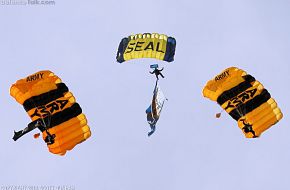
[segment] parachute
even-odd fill
[[[146,111],[147,117],[147,121],[149,124],[151,128],[151,130],[148,134],[148,136],[151,136],[155,131],[156,124],[160,117],[161,112],[164,104],[165,100],[167,100],[163,93],[158,85],[158,81],[156,81],[155,87],[154,89],[153,96],[151,104],[147,109]]]
[[[116,58],[119,63],[121,63],[128,60],[139,58],[153,58],[169,62],[171,62],[174,60],[174,56],[175,52],[176,42],[175,38],[171,37],[169,37],[163,34],[153,33],[143,33],[145,34],[141,34],[131,35],[128,37],[123,38],[120,43],[119,46]]]
[[[87,120],[81,109],[80,105],[76,102],[75,98],[66,85],[62,82],[60,78],[50,71],[46,70],[47,71],[40,71],[29,76],[23,79],[21,79],[11,86],[10,91],[10,95],[16,99],[16,101],[22,105],[28,114],[32,121],[25,129],[17,132],[16,131],[13,138],[15,141],[20,137],[38,127],[42,133],[43,139],[47,144],[49,151],[55,154],[64,155],[69,150],[73,149],[78,144],[88,139],[91,135],[90,129],[87,124]]]
[[[122,39],[119,45],[116,57],[118,63],[122,63],[129,60],[133,59],[144,58],[152,58],[165,61],[170,62],[174,61],[175,50],[176,46],[176,40],[172,37],[168,37],[166,34],[150,33],[131,35]],[[160,116],[163,105],[165,98],[157,83],[159,79],[158,77],[159,75],[164,79],[164,75],[160,72],[165,68],[158,69],[159,65],[157,64],[151,64],[149,68],[154,69],[150,74],[155,74],[157,80],[155,85],[153,98],[151,104],[146,111],[147,116],[147,120],[151,128],[151,132],[148,133],[148,137],[154,133],[156,124]]]
[[[253,138],[258,137],[265,131],[280,120],[282,119],[283,115],[280,109],[275,101],[271,96],[269,92],[263,87],[263,85],[252,76],[248,74],[244,71],[235,67],[231,67],[226,69],[216,76],[212,80],[208,81],[203,90],[203,96],[217,102],[231,117],[237,121],[239,127],[247,138]]]

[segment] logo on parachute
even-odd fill
[[[56,100],[46,105],[37,107],[34,112],[30,117],[32,118],[35,117],[39,117],[41,118],[46,117],[55,113],[55,112],[63,110],[63,108],[67,105],[68,101],[69,100]]]
[[[257,91],[257,89],[253,89],[245,91],[231,99],[232,100],[229,100],[227,105],[225,109],[225,110],[229,108],[235,108],[242,104],[248,100],[252,98],[253,98]]]
[[[221,80],[222,79],[228,76],[229,76],[229,70],[226,71],[219,75],[215,77],[215,81]]]
[[[34,81],[40,79],[44,78],[43,77],[43,74],[45,73],[38,73],[27,77],[26,80],[26,82],[29,82]]]
[[[148,44],[145,43],[147,42],[138,41],[137,43],[133,42],[135,43],[130,43],[128,44],[127,51],[126,50],[125,54],[130,53],[133,51],[143,51],[150,50],[159,52],[163,53],[165,52],[161,50],[163,49],[159,49],[160,47],[160,42],[156,42],[158,43],[156,44],[155,45],[153,41],[148,42]]]

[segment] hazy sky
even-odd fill
[[[0,0],[1,35],[0,50],[1,54],[0,97],[2,129],[0,135],[0,171],[0,182],[1,190],[10,185],[51,186],[71,185],[77,190],[240,190],[248,189],[265,190],[289,190],[290,158],[289,118],[290,108],[289,72],[290,68],[290,1],[264,0],[177,0],[149,0],[145,1],[115,0],[95,1],[55,0],[53,5],[9,5],[9,0]],[[92,133],[91,138],[79,145],[62,157],[49,153],[42,139],[33,139],[33,131],[15,143],[12,139],[13,131],[23,129],[31,121],[22,107],[9,94],[9,88],[16,80],[38,71],[50,69],[65,82],[77,99],[87,117]],[[284,118],[277,124],[266,132],[258,139],[246,139],[233,119],[225,113],[217,120],[214,115],[221,109],[216,103],[202,97],[202,89],[206,82],[224,69],[231,66],[235,66],[245,70],[263,84],[275,99],[284,114]],[[117,63],[115,58],[118,45],[122,38],[131,34],[153,32],[163,33],[176,38],[177,42],[175,60],[172,64],[154,60],[136,60],[121,64]],[[155,133],[149,139],[146,134],[150,129],[147,123],[145,111],[151,101],[155,78],[149,74],[149,64],[157,63],[164,67],[165,78],[160,81],[160,85],[168,100],[165,105]]]

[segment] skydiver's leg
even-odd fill
[[[151,136],[155,131],[155,125],[150,125],[151,129],[151,130],[148,134],[148,136]]]
[[[161,72],[160,74],[163,79],[164,77],[162,73]]]
[[[19,132],[14,131],[14,133],[13,140],[15,141],[24,135],[28,133],[38,127],[35,123],[36,122],[32,122],[30,123],[29,123],[27,127],[22,130],[18,131]]]

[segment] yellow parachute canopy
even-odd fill
[[[259,137],[261,134],[263,132],[282,119],[283,115],[277,104],[268,91],[264,88],[262,84],[253,77],[242,70],[235,67],[231,67],[226,69],[216,76],[212,80],[208,81],[203,90],[203,96],[217,102],[233,119],[237,120],[239,128],[241,129],[247,138],[252,138]]]
[[[16,101],[23,105],[24,108],[32,120],[26,129],[15,133],[13,139],[16,140],[26,133],[37,127],[42,131],[43,138],[47,144],[49,151],[55,154],[64,155],[69,150],[73,149],[78,144],[88,139],[91,135],[90,129],[87,124],[87,120],[75,98],[66,85],[62,82],[60,78],[50,71],[40,71],[22,79],[21,79],[11,86],[10,91],[10,95],[16,99]],[[53,141],[47,142],[48,137],[53,137]],[[42,126],[37,126],[38,122],[42,123]]]
[[[138,34],[129,36],[130,37],[123,38],[119,45],[119,46],[116,59],[120,63],[131,59],[144,58],[153,58],[166,61],[168,62],[172,62],[174,60],[174,56],[175,52],[176,42],[175,38],[171,37],[168,37],[167,35],[155,33],[146,33],[142,34]]]

